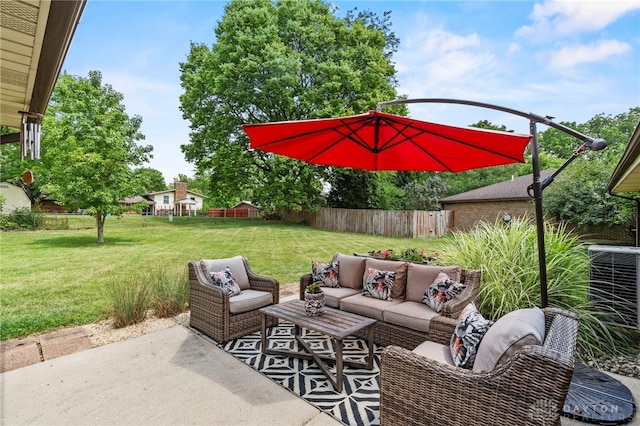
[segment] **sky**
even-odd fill
[[[598,114],[618,115],[640,105],[640,0],[588,0],[498,1],[333,1],[340,18],[350,9],[370,10],[382,17],[383,11],[391,11],[392,29],[401,42],[393,58],[397,72],[398,93],[412,99],[425,98],[460,99],[486,103],[544,116],[552,116],[556,122],[584,123]],[[136,1],[88,0],[62,68],[69,74],[86,77],[90,71],[101,71],[104,83],[123,94],[127,114],[142,116],[141,130],[145,137],[140,143],[154,145],[153,158],[143,166],[160,170],[168,184],[181,174],[194,177],[194,165],[185,161],[179,145],[189,143],[189,122],[184,120],[178,107],[181,93],[179,62],[185,62],[192,42],[213,45],[215,41],[214,29],[223,16],[226,1],[195,0],[191,1],[152,0]],[[409,117],[463,127],[484,119],[519,133],[529,133],[529,121],[525,118],[488,109],[458,105],[425,103],[409,105]],[[545,125],[538,125],[538,131],[546,130]]]

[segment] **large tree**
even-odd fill
[[[132,178],[134,186],[134,193],[138,195],[166,190],[167,186],[164,180],[162,173],[158,170],[146,167],[142,167],[132,170]]]
[[[399,43],[390,30],[388,13],[381,18],[369,12],[359,13],[351,12],[340,20],[328,3],[318,0],[259,0],[253,1],[233,0],[226,6],[224,16],[215,29],[216,41],[210,48],[203,44],[192,44],[187,60],[181,64],[181,80],[184,93],[181,97],[182,114],[191,124],[190,142],[182,146],[186,159],[195,163],[199,172],[207,172],[212,180],[211,195],[217,199],[229,199],[251,191],[254,198],[264,209],[286,206],[294,208],[311,207],[319,203],[326,176],[326,168],[307,164],[265,152],[248,150],[248,140],[240,125],[252,123],[321,118],[361,113],[374,108],[377,102],[396,98],[395,69],[390,57]],[[398,111],[407,111],[401,106]]]
[[[85,209],[96,218],[98,243],[104,243],[104,223],[108,214],[119,214],[122,210],[118,201],[135,194],[135,189],[130,168],[148,161],[152,146],[139,146],[136,142],[145,138],[139,131],[142,120],[140,116],[129,117],[122,102],[124,96],[107,84],[103,85],[101,72],[90,71],[86,78],[62,73],[58,79],[42,124],[42,161],[49,173],[48,183],[41,190],[67,207]]]
[[[545,213],[549,214],[560,220],[584,226],[633,226],[634,203],[626,199],[610,195],[606,190],[606,186],[627,145],[635,128],[640,120],[640,107],[636,107],[615,116],[599,114],[583,124],[568,123],[564,124],[594,138],[604,138],[609,145],[604,151],[588,152],[577,159],[560,174],[553,184],[545,189],[543,199]],[[541,149],[555,153],[566,159],[572,157],[572,152],[581,142],[552,128],[540,135]]]

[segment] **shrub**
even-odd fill
[[[36,209],[32,209],[24,207],[22,208],[17,208],[9,212],[0,223],[1,229],[5,230],[28,229],[36,229],[41,228],[44,222],[44,216]]]
[[[151,289],[148,280],[143,277],[120,277],[112,282],[110,288],[110,303],[115,327],[118,328],[124,327],[141,322],[146,318],[146,313],[150,303]]]
[[[536,227],[526,217],[514,219],[507,226],[499,219],[494,224],[482,223],[470,233],[455,233],[441,248],[440,264],[457,264],[469,269],[478,269],[482,271],[482,284],[479,296],[478,307],[486,317],[495,320],[511,311],[536,305],[541,306]],[[629,331],[608,322],[606,314],[594,307],[589,298],[589,263],[587,246],[561,226],[556,227],[545,223],[545,244],[549,305],[571,311],[580,316],[578,355],[585,360],[598,354],[629,350],[634,343]]]
[[[400,260],[419,263],[434,263],[439,256],[439,252],[435,251],[429,251],[425,249],[418,249],[409,247],[399,252],[394,251],[393,249],[382,250],[373,250],[368,253],[370,256],[381,259],[394,260]]]

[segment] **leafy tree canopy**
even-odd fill
[[[167,187],[161,172],[153,168],[141,167],[142,168],[137,168],[132,171],[132,177],[134,188],[134,194],[142,194],[161,191],[165,190]]]
[[[544,192],[543,203],[545,212],[563,221],[585,226],[632,226],[634,217],[634,205],[632,201],[610,195],[606,190],[606,186],[627,145],[635,128],[640,121],[640,108],[630,108],[629,113],[624,113],[613,116],[600,114],[591,119],[586,124],[562,123],[591,137],[606,139],[608,146],[606,150],[595,152],[587,152],[567,167]],[[566,159],[570,158],[574,149],[579,145],[579,141],[554,129],[549,129],[540,136],[540,143],[544,150],[557,153]]]
[[[103,228],[107,214],[117,214],[122,211],[118,201],[135,194],[136,189],[132,179],[130,166],[140,165],[148,160],[152,150],[151,146],[136,145],[137,141],[145,139],[139,130],[142,119],[138,116],[129,117],[122,102],[124,96],[107,84],[103,85],[101,72],[90,71],[86,78],[62,73],[59,77],[53,92],[42,126],[42,170],[50,176],[42,190],[61,204],[69,207],[85,209],[96,218],[98,243],[104,242]]]
[[[191,124],[190,142],[182,146],[186,159],[195,163],[199,172],[210,175],[212,199],[228,200],[251,191],[253,199],[265,209],[287,206],[295,209],[319,205],[328,168],[314,166],[265,152],[248,150],[248,138],[241,128],[241,124],[342,116],[364,112],[374,108],[377,102],[396,98],[395,69],[390,57],[397,47],[398,41],[390,30],[390,15],[386,13],[381,19],[371,12],[349,12],[344,19],[337,18],[330,4],[320,0],[293,1],[258,0],[254,1],[232,0],[226,7],[224,16],[215,29],[216,41],[210,48],[204,44],[192,43],[187,59],[181,66],[181,81],[184,92],[181,98],[181,112]],[[406,113],[406,107],[397,107],[397,111]]]

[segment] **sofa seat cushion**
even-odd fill
[[[229,300],[230,307],[229,308],[231,314],[238,314],[255,310],[273,304],[273,293],[248,289],[249,290],[244,290],[238,295],[230,297]]]
[[[428,333],[430,321],[433,317],[440,315],[431,308],[422,303],[411,301],[404,301],[406,302],[391,307],[383,311],[383,318],[385,322],[401,326],[415,330]]]
[[[337,252],[332,261],[333,262],[338,262],[338,281],[340,286],[355,289],[362,289],[366,258],[362,257],[347,255]]]
[[[407,270],[407,282],[406,295],[405,299],[410,301],[421,302],[424,295],[427,289],[434,281],[440,272],[444,272],[454,281],[459,282],[461,278],[461,270],[460,266],[446,266],[448,267],[438,266],[424,265],[409,263]]]
[[[383,320],[383,312],[387,309],[398,304],[403,303],[403,301],[398,299],[389,301],[377,299],[358,294],[344,298],[340,302],[340,308],[341,310],[357,314],[381,321]]]
[[[425,341],[415,348],[412,352],[438,362],[449,365],[454,366],[454,364],[449,347],[446,345],[439,344],[435,342],[429,341]]]
[[[478,349],[473,367],[473,371],[489,371],[503,363],[517,351],[527,345],[541,345],[545,337],[545,317],[543,311],[537,307],[526,309],[521,309],[508,313],[496,321],[489,329],[484,336]]]
[[[324,287],[323,291],[325,295],[325,305],[331,307],[338,309],[340,308],[340,300],[353,295],[360,294],[360,290],[344,287],[338,287],[334,288],[330,287]]]
[[[228,266],[234,278],[241,290],[249,289],[250,285],[248,275],[246,271],[242,256],[234,256],[236,257],[211,260],[202,260],[201,265],[204,269],[205,275],[209,278],[211,272],[221,271]]]
[[[367,279],[368,273],[367,275],[368,268],[391,272],[395,273],[394,283],[390,295],[392,299],[405,298],[405,291],[407,275],[407,270],[408,262],[387,260],[372,258],[366,258],[364,273],[362,278],[363,282]]]

